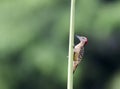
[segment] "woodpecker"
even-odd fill
[[[76,35],[76,36],[79,40],[80,41],[74,48],[73,61],[73,73],[74,73],[76,69],[83,57],[84,53],[84,46],[87,44],[88,40],[86,37],[82,36],[80,36]]]

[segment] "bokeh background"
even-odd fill
[[[67,61],[68,49],[69,30],[70,6],[70,0],[0,0],[0,89],[66,89],[67,81],[67,65],[68,59]],[[74,89],[120,89],[120,0],[76,0],[76,5],[75,34],[86,36],[88,37],[88,43],[85,48],[85,53],[84,58],[78,68],[74,75]],[[79,42],[75,37],[75,45]]]

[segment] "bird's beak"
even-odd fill
[[[76,36],[80,41],[81,39],[81,37],[77,35]]]

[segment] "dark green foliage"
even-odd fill
[[[69,26],[70,0],[0,0],[0,89],[66,89],[67,75],[67,66],[68,44]],[[120,40],[119,42],[120,34],[120,4],[119,0],[110,0],[110,2],[107,0],[76,0],[76,7],[75,34],[88,36],[88,44],[85,49],[85,55],[84,59],[74,75],[74,89],[120,89],[120,75],[118,70],[120,69]]]

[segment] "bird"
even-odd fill
[[[77,67],[81,61],[83,57],[84,53],[84,47],[88,42],[88,41],[87,37],[83,36],[80,36],[76,35],[77,39],[78,38],[80,42],[75,46],[74,47],[73,60],[73,73],[74,73]]]

